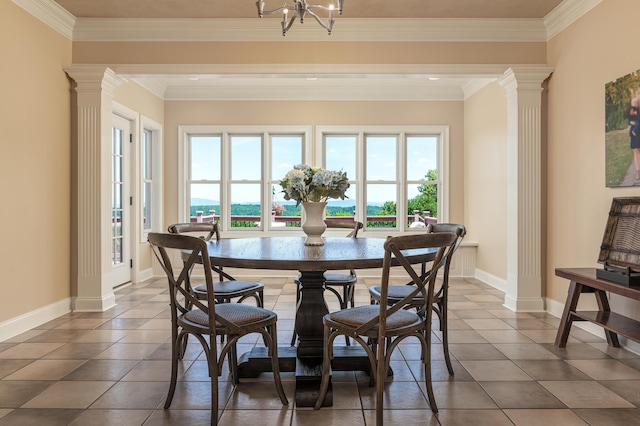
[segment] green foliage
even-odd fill
[[[640,85],[640,73],[634,72],[605,85],[605,131],[618,130],[628,127],[628,113],[632,98],[639,95],[637,92]]]
[[[616,187],[621,184],[625,177],[629,167],[633,160],[633,151],[629,146],[629,138],[627,130],[610,131],[605,134],[605,153],[606,163],[605,178],[607,187]]]
[[[190,216],[196,216],[196,212],[198,211],[202,211],[204,215],[209,215],[210,210],[214,210],[219,216],[220,212],[220,206],[218,205],[201,205],[197,206],[191,206],[190,211]]]
[[[386,201],[383,205],[381,210],[374,214],[377,215],[382,216],[391,215],[395,215],[396,213],[396,203],[391,201]]]
[[[419,195],[409,200],[408,203],[409,214],[413,214],[413,210],[419,210],[421,213],[426,210],[430,211],[432,217],[437,217],[437,184],[426,183],[418,186]],[[371,205],[367,206],[366,216],[395,216],[397,212],[396,202],[388,201],[381,206],[377,206]],[[231,208],[233,216],[251,216],[260,217],[261,212],[261,208],[260,204],[233,204]],[[338,216],[349,217],[353,215],[353,206],[342,207],[336,206],[327,206],[327,216]],[[215,210],[218,215],[220,211],[219,205],[211,206],[209,205],[191,206],[191,216],[195,216],[197,211],[203,211],[205,215],[209,215],[209,210]],[[301,207],[286,203],[286,208],[283,212],[282,216],[301,216]],[[396,220],[391,221],[373,221],[367,222],[367,226],[372,227],[396,227]],[[437,181],[437,170],[429,170],[425,176],[427,181]],[[253,222],[245,221],[233,221],[232,227],[242,227],[253,226]],[[300,223],[287,223],[287,226],[295,226],[300,227]]]

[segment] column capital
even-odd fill
[[[496,82],[505,88],[508,94],[513,91],[522,90],[530,90],[542,92],[542,84],[551,74],[555,69],[552,67],[544,66],[512,66],[504,72],[503,76],[496,80]]]
[[[111,69],[103,65],[93,65],[78,64],[65,68],[65,72],[77,83],[76,91],[80,92],[85,91],[104,90],[112,94],[114,89],[121,84],[128,81],[124,78],[119,76]]]

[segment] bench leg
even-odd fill
[[[573,320],[572,312],[575,312],[579,298],[583,288],[583,286],[575,281],[571,281],[569,286],[568,293],[563,313],[555,341],[555,346],[562,348],[566,347],[567,342]]]
[[[600,312],[610,312],[610,307],[607,296],[605,291],[601,290],[595,290],[595,295],[598,305]],[[617,334],[605,328],[605,333],[607,341],[610,346],[616,347],[620,347],[620,345]]]

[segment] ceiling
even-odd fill
[[[440,72],[406,72],[373,75],[352,70],[323,70],[317,73],[301,64],[298,72],[281,73],[276,69],[256,69],[254,73],[236,73],[233,69],[217,72],[200,69],[181,70],[178,74],[170,73],[147,74],[125,73],[125,77],[137,82],[166,100],[333,100],[461,100],[491,80],[445,69]],[[340,32],[340,20],[393,18],[446,19],[458,18],[505,19],[544,19],[564,0],[345,0],[343,16],[337,17],[332,36]],[[257,11],[255,0],[53,0],[80,21],[88,22],[85,27],[97,26],[99,19],[119,20],[124,18],[137,19],[185,19],[200,18],[256,21]],[[285,0],[265,0],[265,10],[275,9],[283,4]],[[311,0],[310,3],[328,4],[328,0]],[[274,23],[273,33],[279,33],[280,26]],[[316,29],[326,37],[326,33],[318,25]],[[290,33],[297,30],[295,24]]]
[[[551,12],[563,0],[345,0],[343,17],[348,18],[542,18]],[[76,17],[107,18],[255,18],[257,11],[254,0],[91,0],[54,0],[61,6]],[[275,9],[283,4],[284,0],[266,0],[265,9]],[[326,0],[312,0],[308,3],[327,4]],[[287,0],[290,5],[293,0]]]

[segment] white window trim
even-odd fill
[[[441,185],[438,195],[438,221],[445,223],[449,221],[449,126],[316,126],[315,141],[315,157],[318,161],[317,166],[323,166],[325,162],[323,145],[325,135],[338,134],[357,134],[357,144],[361,145],[357,150],[356,179],[349,178],[356,181],[356,194],[365,194],[365,180],[364,169],[359,165],[365,162],[364,136],[368,134],[375,135],[399,135],[397,150],[398,167],[397,174],[404,174],[406,167],[404,153],[406,149],[405,145],[406,135],[423,134],[431,134],[439,137],[438,150],[438,168]],[[404,176],[396,176],[402,184],[398,184],[397,212],[398,216],[409,214],[406,212],[408,195],[406,189],[406,181]],[[407,224],[403,221],[399,221],[399,226],[393,229],[385,228],[368,228],[363,232],[394,234],[409,231]],[[356,202],[356,219],[364,222],[363,212],[366,212],[365,197],[359,196]]]
[[[227,134],[262,134],[264,142],[262,157],[262,178],[260,182],[264,182],[261,195],[261,203],[271,202],[271,184],[273,180],[271,176],[271,157],[270,144],[266,142],[271,134],[280,134],[295,133],[304,135],[302,158],[303,163],[309,163],[313,162],[312,126],[263,126],[259,125],[237,126],[191,125],[179,125],[178,130],[179,135],[178,142],[178,222],[187,222],[191,218],[187,215],[190,205],[188,198],[187,184],[189,176],[188,162],[189,158],[189,135],[204,135],[223,134],[222,148],[222,161],[229,159]],[[267,232],[271,235],[278,233],[289,234],[297,229],[270,228],[270,209],[262,209],[261,216],[261,222],[268,225],[257,228],[232,228],[224,220],[221,225],[226,236],[263,236]],[[227,200],[230,182],[229,169],[222,170],[221,180],[221,198]],[[221,203],[221,216],[229,215],[225,203]]]
[[[143,133],[147,130],[151,132],[152,136],[152,203],[151,208],[153,212],[152,217],[152,221],[150,230],[145,230],[141,224],[143,219],[142,202],[142,185],[144,181],[142,174],[143,167],[142,162],[142,144],[138,143],[138,171],[136,191],[138,192],[135,199],[139,200],[137,212],[137,220],[140,227],[140,242],[143,243],[147,241],[147,236],[149,232],[163,232],[162,226],[163,186],[162,188],[163,176],[163,172],[162,125],[147,117],[141,115],[140,120],[139,141],[142,141]]]

